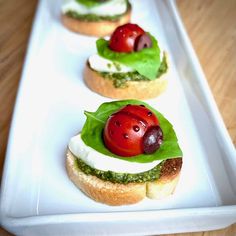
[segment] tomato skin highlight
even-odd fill
[[[120,156],[125,157],[129,157],[137,155],[144,153],[143,146],[143,137],[145,133],[149,127],[159,125],[159,122],[157,118],[150,110],[143,106],[135,105],[128,105],[126,106],[110,116],[107,121],[104,129],[103,136],[104,142],[106,147],[113,153]]]
[[[144,106],[142,105],[128,105],[124,107],[119,111],[123,111],[128,112],[134,114],[135,114],[141,118],[139,119],[141,119],[145,120],[148,124],[148,128],[150,126],[156,125],[159,125],[159,121],[154,113],[150,110]]]
[[[127,53],[135,51],[135,47],[136,41],[137,38],[145,33],[145,31],[140,27],[136,24],[127,23],[127,24],[117,27],[115,31],[113,33],[110,39],[109,44],[110,49],[117,52],[123,52]]]

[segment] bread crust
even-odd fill
[[[171,195],[174,191],[177,185],[179,178],[182,166],[182,158],[177,158],[173,159],[170,159],[165,161],[164,165],[162,167],[160,177],[157,181],[155,181],[147,183],[147,197],[153,199],[160,199],[164,198],[169,195]]]
[[[88,196],[94,200],[105,204],[114,206],[123,205],[134,204],[144,199],[146,196],[150,198],[160,199],[172,194],[177,184],[181,170],[182,162],[182,158],[173,159],[167,160],[164,164],[162,168],[160,177],[157,181],[146,183],[134,183],[124,184],[114,183],[107,181],[102,180],[96,177],[97,176],[88,175],[83,172],[75,165],[76,158],[68,149],[66,159],[66,168],[68,175],[72,182]],[[166,170],[170,170],[167,173]],[[159,192],[156,191],[158,188]]]
[[[107,20],[97,21],[85,21],[77,19],[70,17],[65,14],[61,14],[61,20],[64,26],[68,28],[70,30],[74,32],[79,33],[90,36],[102,37],[107,36],[112,34],[115,29],[119,26],[127,23],[130,22],[132,9],[131,5],[129,5],[127,10],[119,19],[112,21]]]
[[[66,166],[67,172],[69,177],[75,185],[81,189],[85,194],[96,201],[110,205],[117,205],[132,204],[136,203],[140,201],[145,197],[146,193],[146,187],[145,183],[130,183],[126,185],[122,184],[114,183],[108,181],[104,181],[96,177],[97,176],[88,175],[83,172],[75,166],[75,162],[76,158],[70,151],[67,151]]]

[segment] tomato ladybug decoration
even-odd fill
[[[141,50],[144,48],[150,47],[152,46],[152,42],[150,36],[140,27],[136,24],[127,23],[127,24],[117,27],[115,31],[113,33],[110,39],[109,44],[110,49],[116,52],[123,52],[128,53]]]
[[[103,136],[105,145],[109,150],[115,154],[125,157],[133,156],[138,155],[144,153],[152,153],[156,151],[160,146],[162,142],[163,138],[163,134],[161,129],[159,125],[159,121],[153,112],[144,106],[142,105],[127,105],[115,113],[110,116],[107,121],[105,126]]]

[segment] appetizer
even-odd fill
[[[128,0],[64,0],[62,7],[62,11],[61,18],[63,23],[66,27],[72,31],[83,34],[91,36],[103,37],[104,36],[109,35],[113,32],[115,28],[130,21],[131,15],[131,6]]]
[[[146,197],[153,199],[162,199],[172,194],[176,187],[180,175],[182,164],[182,152],[178,144],[178,140],[171,124],[163,115],[145,103],[138,100],[123,100],[104,103],[94,112],[85,111],[87,119],[81,132],[69,140],[66,162],[66,167],[68,175],[72,182],[89,197],[98,202],[110,205],[124,205],[137,203]]]
[[[84,73],[84,80],[88,87],[99,94],[108,97],[118,99],[146,99],[153,98],[161,94],[167,88],[167,78],[163,75],[168,71],[168,66],[166,53],[161,51],[157,41],[150,33],[146,32],[136,24],[128,23],[117,28],[113,33],[109,41],[102,38],[98,39],[96,43],[97,49],[97,54],[91,55],[87,61]]]

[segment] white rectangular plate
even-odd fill
[[[9,140],[1,192],[1,222],[8,230],[18,235],[50,235],[133,234],[137,235],[209,230],[224,227],[236,221],[236,190],[235,177],[236,159],[235,150],[223,123],[188,38],[185,32],[173,1],[130,1],[133,7],[132,22],[138,23],[142,27],[156,36],[162,48],[168,52],[170,61],[170,71],[168,72],[169,86],[166,92],[158,98],[145,101],[165,115],[174,126],[184,154],[183,167],[179,184],[174,195],[164,200],[158,201],[147,199],[135,205],[116,207],[107,206],[93,201],[80,192],[67,177],[65,166],[65,153],[69,139],[81,130],[85,121],[84,110],[94,111],[101,103],[112,100],[94,93],[87,88],[82,77],[84,66],[88,57],[96,51],[95,42],[97,38],[79,35],[68,31],[60,22],[60,0],[41,0],[38,7],[15,108]]]

